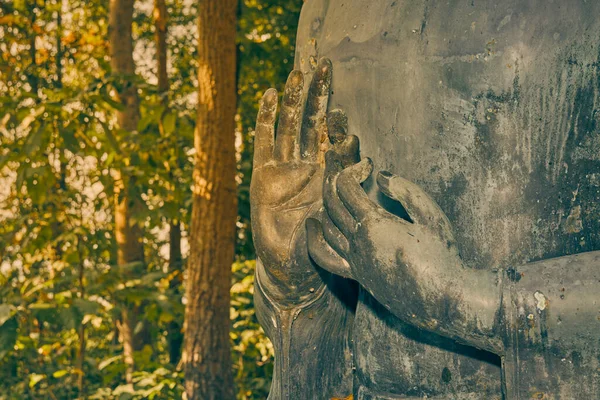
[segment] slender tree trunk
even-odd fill
[[[131,195],[130,191],[134,184],[134,179],[122,172],[115,182],[115,234],[117,245],[117,262],[119,266],[138,262],[143,266],[144,258],[141,227],[132,223],[132,216],[141,206],[141,200]],[[133,47],[132,28],[134,0],[110,0],[109,34],[112,72],[117,75],[134,77],[135,67],[133,56]],[[134,351],[140,349],[143,345],[134,333],[137,321],[137,316],[142,311],[127,304],[123,304],[122,318],[118,325],[123,342],[124,352],[124,360],[128,367],[126,375],[127,382],[131,382],[134,365]],[[135,84],[130,81],[124,82],[122,90],[119,94],[119,99],[124,106],[123,110],[118,112],[117,117],[119,126],[129,132],[136,130],[139,119],[139,101]]]
[[[84,362],[86,354],[86,330],[83,321],[80,324],[78,331],[79,347],[77,354],[77,359],[76,366],[78,370],[78,381],[77,379],[78,393],[80,398],[85,399],[86,397],[84,382],[85,375],[84,372]],[[79,291],[78,296],[81,300],[86,298],[85,288],[84,272],[85,272],[83,252],[81,249],[82,238],[78,237],[77,245],[78,247],[79,262],[78,269],[78,279]]]
[[[157,66],[158,90],[166,110],[169,106],[169,84],[167,68],[168,58],[167,38],[168,26],[168,22],[167,9],[165,0],[155,0],[154,7],[155,40],[157,52]],[[172,272],[180,271],[182,266],[181,241],[181,231],[179,219],[170,220],[170,244],[169,271]],[[181,357],[181,348],[183,341],[183,335],[181,331],[181,325],[179,321],[173,320],[168,325],[168,346],[169,360],[172,365],[177,365]],[[174,291],[179,292],[178,288],[181,284],[181,280],[178,277],[170,282],[170,286]],[[161,119],[159,128],[161,132],[164,132]],[[176,183],[175,190],[178,190]]]
[[[34,1],[29,1],[28,3],[30,14],[31,31],[30,44],[30,56],[31,60],[30,69],[28,73],[28,81],[30,84],[32,93],[37,96],[38,94],[38,74],[36,58],[37,56],[37,44],[36,42],[37,38],[35,26],[37,20],[37,16],[35,10],[37,7],[37,3]]]
[[[59,86],[62,87],[63,74],[62,65],[63,52],[62,45],[62,7],[63,5],[62,0],[58,2],[58,8],[56,22],[57,23],[56,32],[56,80]]]
[[[86,328],[82,320],[78,328],[78,335],[79,345],[76,358],[78,396],[82,399],[86,399],[85,386],[85,375],[86,339]],[[56,46],[55,65],[56,73],[55,86],[60,90],[63,86],[63,56],[62,41],[63,27],[62,23],[63,1],[58,1],[58,9],[56,19],[56,30],[55,34]],[[59,160],[59,167],[57,183],[53,188],[54,194],[59,193],[63,194],[67,189],[66,179],[67,169],[67,165],[62,147],[60,129],[62,120],[54,120],[55,135],[57,143],[55,155]],[[77,295],[79,299],[86,299],[85,284],[84,254],[81,248],[82,244],[82,238],[78,235],[77,239],[78,259],[78,291]],[[53,235],[55,238],[62,234],[64,227],[61,222],[57,221],[52,225]],[[57,242],[55,249],[55,255],[56,259],[62,259],[62,242]],[[64,207],[59,206],[57,213],[65,213]]]
[[[164,96],[163,99],[166,99],[169,88],[169,85],[167,69],[167,45],[166,41],[167,37],[168,23],[167,9],[165,0],[155,0],[154,5],[154,9],[155,41],[157,49],[157,66],[158,88],[160,94]],[[168,100],[164,102],[168,104]]]
[[[179,221],[175,220],[170,223],[170,252],[169,267],[170,271],[176,271],[180,272],[170,281],[170,288],[177,294],[177,298],[180,299],[182,282],[181,275],[182,265],[181,242],[181,230]],[[180,320],[175,319],[168,324],[168,345],[169,361],[173,366],[178,365],[181,358],[183,339],[182,325]]]
[[[193,204],[190,233],[190,254],[187,264],[187,273],[184,352],[186,392],[189,400],[234,399],[234,391],[229,336],[230,321],[229,310],[231,267],[234,255],[234,237],[237,214],[235,174],[234,119],[236,104],[236,49],[235,44],[237,0],[198,0],[199,23],[198,64],[199,103],[195,142],[196,156],[194,172]]]

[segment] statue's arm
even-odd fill
[[[507,271],[503,290],[502,323],[498,333],[504,338],[503,364],[506,398],[525,398],[536,392],[537,397],[550,398],[558,394],[565,398],[598,398],[598,385],[600,373],[597,368],[600,355],[598,336],[600,329],[600,252],[596,251],[544,260]]]
[[[293,306],[283,306],[269,294],[274,290],[264,272],[264,267],[259,259],[255,279],[255,308],[258,319],[274,346],[275,362],[269,400],[332,398],[345,398],[352,393],[352,364],[350,342],[357,288],[351,281],[330,275],[325,286],[319,288],[314,297],[304,303]]]
[[[506,352],[513,351],[515,347],[529,347],[529,351],[542,350],[543,344],[558,350],[583,351],[582,345],[596,345],[600,328],[600,251],[589,252],[549,259],[527,264],[509,271],[503,289],[503,324]]]
[[[404,179],[385,172],[379,173],[377,183],[382,193],[401,203],[408,213],[408,220],[391,214],[369,199],[360,185],[371,173],[372,167],[369,159],[349,168],[335,167],[336,154],[328,153],[326,175],[324,202],[327,213],[343,234],[345,243],[340,244],[340,238],[329,235],[317,221],[311,221],[307,224],[309,252],[315,260],[327,268],[329,258],[340,258],[346,260],[346,270],[341,274],[354,278],[380,302],[398,317],[414,325],[501,355],[518,344],[536,350],[537,340],[519,340],[523,325],[547,324],[538,334],[557,338],[556,346],[562,346],[572,337],[589,334],[599,327],[597,299],[600,292],[600,253],[596,252],[547,260],[522,267],[516,270],[494,272],[466,267],[457,250],[449,221],[436,203],[418,186]],[[561,320],[569,319],[578,326],[578,333],[564,331]],[[553,312],[553,320],[541,319],[550,308]],[[582,318],[588,318],[583,322],[576,322]]]
[[[360,185],[372,172],[371,162],[367,159],[346,169],[341,168],[335,153],[329,152],[326,156],[324,203],[328,215],[342,234],[342,238],[333,236],[316,221],[310,220],[307,224],[309,253],[317,263],[329,269],[330,259],[335,258],[346,260],[346,271],[340,274],[354,278],[384,306],[401,319],[415,326],[447,336],[489,351],[498,352],[502,346],[502,340],[495,334],[497,314],[501,303],[501,275],[485,271],[475,271],[464,266],[456,248],[448,220],[436,204],[417,186],[401,178],[384,173],[379,174],[377,181],[383,193],[402,203],[410,217],[409,221],[391,214],[369,199]]]
[[[304,399],[345,397],[352,392],[352,375],[349,339],[357,296],[352,287],[354,283],[335,276],[317,267],[308,256],[304,223],[307,216],[319,216],[322,203],[323,150],[329,147],[335,148],[349,161],[358,158],[358,138],[346,135],[346,127],[332,122],[345,120],[341,112],[326,113],[331,77],[331,63],[324,58],[319,63],[310,83],[304,104],[304,73],[294,70],[287,81],[276,127],[278,98],[276,90],[268,90],[263,97],[257,120],[254,148],[254,161],[251,188],[251,206],[253,235],[258,259],[255,286],[255,305],[258,318],[273,343],[275,352],[275,368],[270,399]]]

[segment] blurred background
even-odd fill
[[[108,0],[0,0],[0,399],[130,399],[134,398],[181,399],[185,388],[182,359],[186,264],[190,250],[189,231],[192,202],[192,173],[194,161],[194,134],[198,104],[197,53],[198,0],[135,0],[132,25],[134,73],[124,77],[111,70]],[[302,0],[239,0],[237,12],[237,108],[234,131],[237,166],[237,228],[231,285],[230,320],[231,365],[237,399],[266,399],[272,372],[272,348],[255,318],[252,298],[255,257],[250,229],[249,190],[254,123],[261,95],[269,86],[280,90],[293,66],[295,35]],[[130,177],[128,194],[140,200],[128,223],[139,231],[144,261],[118,262],[119,238],[114,223],[118,218],[113,199],[119,195],[115,181],[121,172]],[[134,84],[139,98],[135,129],[125,130],[115,122],[125,108],[117,95]],[[135,322],[124,319],[127,311],[135,316]],[[167,77],[161,80],[161,61]]]

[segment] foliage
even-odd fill
[[[249,187],[251,175],[251,162],[253,151],[253,130],[259,102],[262,95],[269,87],[276,87],[281,94],[289,73],[293,67],[293,58],[295,47],[295,34],[302,2],[298,0],[289,1],[273,0],[244,0],[241,4],[238,38],[240,55],[239,63],[238,96],[238,135],[242,144],[239,154],[239,183],[238,188],[239,210],[238,254],[244,258],[254,258],[254,251],[250,229]]]
[[[232,342],[233,354],[233,363],[238,392],[238,399],[263,399],[267,397],[273,368],[272,359],[273,351],[272,344],[265,336],[256,318],[253,305],[253,280],[255,265],[255,261],[235,262],[233,268],[233,277],[234,283],[231,289],[231,311],[232,329],[230,334]]]
[[[194,35],[196,16],[195,1],[168,0],[170,79],[167,108],[156,87],[151,0],[137,1],[134,28],[136,77],[112,76],[108,60],[108,3],[101,0],[5,0],[0,5],[0,399],[146,398],[179,399],[183,393],[181,366],[168,364],[169,322],[183,322],[182,275],[168,268],[168,222],[175,218],[181,220],[185,236],[189,214],[196,84]],[[240,400],[266,398],[272,371],[272,348],[255,319],[252,300],[254,256],[250,231],[249,189],[254,121],[260,96],[271,85],[281,89],[292,64],[296,26],[301,0],[242,0],[239,9],[238,150],[239,223],[238,241],[231,298],[233,365]],[[135,192],[146,205],[135,217],[135,222],[144,228],[145,263],[117,267],[113,216],[114,182],[116,170],[125,170],[135,177]],[[145,304],[143,319],[149,322],[152,345],[136,353],[136,370],[133,384],[125,384],[122,342],[116,329],[122,303]],[[123,106],[114,100],[114,93],[134,80],[140,89],[140,120],[136,133],[115,128],[115,112]]]

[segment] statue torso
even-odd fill
[[[371,157],[377,169],[387,169],[422,186],[440,205],[453,224],[463,259],[473,268],[508,268],[534,260],[600,249],[600,219],[596,217],[600,194],[600,141],[597,123],[600,53],[600,3],[591,1],[451,0],[308,0],[304,7],[298,32],[296,66],[307,73],[321,56],[332,59],[334,71],[330,108],[343,108],[348,114],[351,134],[359,136],[363,155]],[[362,398],[370,398],[371,390],[386,398],[402,395],[450,398],[500,398],[499,360],[487,354],[459,346],[448,340],[410,328],[380,307],[367,293],[361,295],[355,322],[355,358],[357,387],[363,390]],[[372,182],[366,182],[374,199],[377,195]]]

